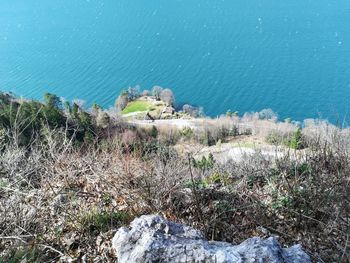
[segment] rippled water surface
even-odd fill
[[[257,111],[269,107],[278,112],[281,118],[291,117],[298,120],[310,117],[322,117],[337,121],[347,117],[350,105],[350,0],[345,0],[161,0],[0,0],[0,89],[14,92],[18,95],[40,99],[46,90],[70,99],[81,98],[90,103],[95,101],[107,107],[112,105],[121,88],[137,85],[149,89],[155,85],[170,87],[175,91],[179,103],[189,102],[204,107],[207,114],[214,116],[230,109],[242,112]]]

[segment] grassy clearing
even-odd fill
[[[150,109],[152,106],[152,104],[150,102],[141,100],[137,100],[129,103],[126,108],[122,111],[123,114],[127,114],[137,112],[144,112],[150,110]]]
[[[122,112],[125,116],[127,114],[136,113],[137,116],[139,112],[143,117],[144,112],[149,112],[149,114],[155,118],[159,118],[159,115],[160,117],[162,111],[166,105],[164,102],[160,101],[153,100],[148,100],[142,97],[134,101],[130,102],[127,106]],[[134,114],[133,117],[135,117]]]

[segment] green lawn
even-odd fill
[[[121,112],[124,114],[126,114],[136,112],[142,112],[147,111],[151,108],[152,104],[149,102],[148,101],[136,100],[137,101],[133,101],[129,103],[128,103],[127,107]]]

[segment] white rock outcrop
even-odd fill
[[[114,237],[112,243],[118,257],[118,262],[121,263],[181,262],[206,263],[241,263],[245,262],[278,263],[306,263],[311,262],[310,258],[302,249],[299,244],[289,248],[282,248],[275,238],[262,239],[258,238],[251,238],[238,245],[223,242],[207,241],[201,232],[190,227],[172,222],[156,215],[147,215],[136,219],[131,224],[131,228],[120,228]]]

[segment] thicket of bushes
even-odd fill
[[[272,131],[266,138],[266,142],[267,142],[274,145],[284,145],[291,148],[292,149],[299,150],[303,149],[307,147],[307,143],[303,137],[302,130],[301,128],[297,128],[293,133],[285,133],[277,131]]]
[[[46,128],[64,129],[68,138],[74,137],[76,141],[82,142],[85,140],[93,139],[98,133],[96,119],[90,114],[83,110],[80,106],[75,103],[71,105],[68,101],[63,104],[61,100],[54,94],[45,94],[43,103],[33,100],[26,100],[18,99],[7,94],[0,94],[0,128],[9,134],[6,135],[13,140],[20,146],[26,146],[42,136]]]
[[[207,238],[238,243],[254,235],[262,236],[277,235],[283,245],[300,243],[316,262],[348,262],[350,258],[349,242],[350,224],[350,189],[349,184],[350,154],[349,132],[324,123],[311,123],[302,130],[302,140],[308,147],[299,159],[286,155],[272,160],[259,153],[245,158],[240,162],[219,163],[211,156],[196,161],[190,156],[179,156],[171,145],[173,140],[168,140],[155,128],[148,130],[137,130],[120,123],[103,126],[97,124],[95,114],[73,109],[67,111],[53,103],[34,103],[29,108],[6,96],[1,109],[2,138],[0,157],[0,262],[20,262],[25,259],[29,262],[65,262],[70,259],[105,262],[115,259],[110,242],[116,229],[122,225],[127,225],[133,218],[142,214],[160,213],[170,219],[191,225],[204,231]],[[194,136],[195,132],[187,130],[174,132],[174,136]],[[297,146],[301,135],[296,131],[289,142]],[[213,126],[211,134],[223,134],[222,129]],[[87,115],[91,121],[87,127],[81,124]],[[93,135],[86,140],[89,131]],[[48,120],[48,116],[53,116],[53,120]],[[236,125],[230,124],[229,130]],[[74,117],[77,112],[79,120]],[[86,116],[80,119],[79,114]]]

